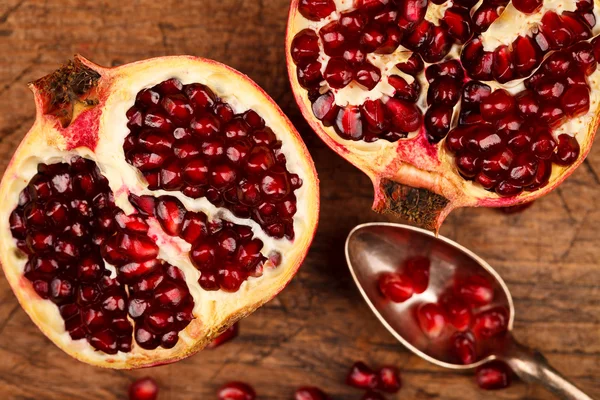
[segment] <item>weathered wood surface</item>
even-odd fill
[[[243,322],[239,339],[215,351],[206,351],[176,364],[143,371],[124,372],[98,369],[80,363],[61,352],[39,332],[19,306],[4,278],[0,279],[0,398],[11,399],[124,399],[128,383],[139,376],[152,375],[161,383],[161,399],[212,399],[217,386],[232,378],[243,379],[256,387],[262,399],[287,399],[299,385],[316,384],[339,399],[357,399],[362,395],[342,384],[348,365],[360,358],[371,364],[393,363],[403,369],[404,388],[396,398],[413,399],[551,399],[542,389],[518,383],[503,392],[483,393],[476,388],[471,377],[435,367],[404,350],[372,316],[352,283],[343,256],[344,237],[355,224],[387,218],[370,211],[372,189],[367,178],[327,148],[304,122],[293,100],[287,80],[283,47],[288,0],[150,1],[1,0],[0,13],[0,171],[5,168],[10,156],[33,122],[34,104],[25,83],[48,73],[77,52],[102,65],[115,65],[159,55],[188,54],[214,58],[246,73],[263,87],[291,118],[307,142],[321,178],[322,212],[318,234],[303,268],[284,293]],[[560,370],[595,397],[600,396],[600,150],[597,146],[585,162],[558,190],[538,202],[523,214],[507,216],[492,210],[470,209],[454,212],[441,231],[484,257],[503,275],[514,295],[517,312],[515,333],[525,344],[537,347]]]

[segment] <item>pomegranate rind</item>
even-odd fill
[[[304,260],[317,226],[319,209],[319,191],[316,170],[305,144],[289,120],[270,97],[248,77],[233,69],[215,61],[191,56],[179,56],[155,58],[113,68],[101,67],[77,55],[75,60],[99,73],[100,77],[95,91],[97,103],[90,108],[75,104],[72,120],[69,125],[43,112],[46,100],[34,82],[30,86],[37,104],[36,120],[11,159],[0,185],[0,233],[4,239],[0,241],[0,262],[8,281],[20,304],[40,330],[61,349],[76,359],[96,366],[119,369],[131,369],[171,363],[189,356],[202,349],[231,325],[248,315],[278,294],[291,280]],[[294,218],[295,240],[271,240],[270,248],[283,254],[281,265],[275,267],[267,261],[263,277],[248,279],[236,293],[204,292],[197,283],[199,272],[192,266],[186,251],[177,247],[178,242],[160,230],[158,222],[150,220],[150,235],[161,248],[159,257],[166,258],[166,247],[175,246],[170,262],[182,269],[195,303],[193,320],[179,335],[179,342],[171,349],[144,350],[134,342],[131,352],[111,355],[96,350],[85,340],[73,341],[65,330],[63,321],[55,304],[39,297],[22,273],[26,259],[17,249],[8,224],[9,215],[17,205],[19,193],[28,183],[40,162],[62,162],[77,154],[93,160],[108,179],[117,205],[129,214],[134,209],[127,199],[129,193],[159,195],[146,189],[147,184],[138,171],[125,162],[122,143],[127,133],[125,112],[133,103],[139,90],[173,77],[186,83],[199,82],[208,85],[234,107],[255,109],[282,141],[288,159],[287,168],[301,176],[304,185],[295,192],[298,199],[298,211]],[[255,234],[265,241],[267,236],[254,221],[237,219],[226,211],[205,205],[205,199],[194,200],[187,198],[182,200],[186,208],[202,211],[251,226]],[[182,198],[181,193],[168,192]]]
[[[526,191],[516,196],[504,197],[488,191],[459,175],[452,156],[444,148],[445,139],[434,145],[429,143],[423,127],[415,136],[393,142],[378,140],[371,143],[342,139],[332,127],[324,126],[312,113],[311,104],[306,91],[300,84],[297,77],[297,68],[291,56],[292,41],[297,33],[315,24],[305,19],[298,11],[299,0],[292,0],[289,8],[286,37],[286,55],[288,75],[295,101],[304,117],[315,132],[329,147],[368,176],[372,181],[374,188],[373,210],[382,213],[388,213],[410,221],[426,229],[438,231],[444,220],[453,209],[464,207],[508,207],[530,202],[550,192],[571,175],[584,160],[589,152],[600,123],[600,102],[592,100],[589,113],[591,117],[584,127],[585,132],[576,132],[581,151],[577,159],[567,167],[554,165],[548,185],[534,191]],[[600,69],[588,77],[592,91],[600,91]],[[412,53],[401,45],[392,56],[403,54],[396,62],[405,61]],[[488,82],[495,88],[500,87],[496,82]],[[428,86],[422,86],[421,90],[426,93]],[[522,79],[513,83],[520,83]]]

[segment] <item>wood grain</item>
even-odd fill
[[[159,55],[188,54],[214,58],[248,74],[270,94],[293,121],[308,144],[320,174],[322,194],[322,215],[316,240],[299,275],[281,295],[243,322],[239,339],[221,348],[204,352],[179,363],[149,370],[128,372],[97,369],[77,362],[60,351],[38,331],[21,309],[3,277],[0,281],[0,392],[5,399],[125,399],[127,386],[133,379],[150,374],[161,383],[161,400],[213,398],[217,386],[231,379],[243,379],[256,387],[262,400],[291,398],[294,388],[310,383],[324,388],[337,399],[358,399],[362,394],[342,385],[347,368],[354,360],[362,359],[373,365],[394,364],[403,369],[404,387],[396,399],[551,399],[542,389],[518,383],[506,391],[486,393],[477,390],[471,375],[461,375],[433,366],[404,350],[371,315],[351,281],[343,256],[343,242],[350,228],[361,222],[387,220],[371,211],[372,189],[367,178],[327,148],[308,127],[293,101],[286,74],[283,46],[288,4],[286,0],[150,1],[3,0],[0,5],[0,155],[0,170],[4,170],[10,156],[33,122],[34,106],[26,83],[51,71],[77,52],[100,64],[115,65]],[[582,166],[559,188],[522,214],[507,216],[493,210],[469,209],[453,212],[441,232],[481,255],[501,273],[514,294],[517,312],[515,334],[526,344],[538,348],[560,370],[595,397],[600,397],[600,226],[600,148],[596,147]]]

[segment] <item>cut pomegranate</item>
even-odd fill
[[[0,257],[6,276],[25,310],[48,337],[69,354],[91,364],[113,368],[138,368],[177,361],[205,347],[218,330],[226,330],[215,344],[234,336],[236,316],[249,314],[280,291],[294,275],[307,250],[316,225],[318,206],[317,181],[310,158],[298,135],[271,100],[244,76],[213,61],[184,57],[164,57],[107,70],[80,57],[54,73],[31,84],[39,107],[38,120],[12,159],[0,186],[0,191],[10,211],[6,215],[13,238],[5,238],[6,253]],[[220,297],[219,316],[203,319],[198,312],[209,298],[197,295],[202,291],[236,292],[244,284],[243,295]],[[298,41],[298,60],[311,59],[311,37]],[[234,108],[220,99],[243,91]],[[187,76],[185,84],[175,77],[157,83],[156,75]],[[262,114],[243,107],[244,103],[258,106]],[[279,274],[263,274],[264,268],[278,268]],[[296,213],[302,211],[303,221],[296,223]],[[218,93],[206,85],[219,87]]]
[[[316,387],[306,386],[308,387],[302,387],[296,390],[294,394],[294,400],[329,400],[330,398],[323,391]]]
[[[293,0],[289,14],[287,38],[289,76],[297,102],[305,118],[330,147],[370,176],[376,192],[373,208],[380,212],[390,212],[428,229],[437,230],[450,211],[463,206],[507,207],[531,201],[551,191],[580,164],[589,151],[598,123],[599,103],[592,100],[598,85],[597,58],[600,54],[600,41],[591,38],[596,29],[595,4],[587,0],[579,6],[533,0],[464,0],[452,2],[415,0],[397,1],[363,1],[336,3],[315,0],[314,10],[323,10],[321,15],[307,12],[307,0]],[[540,152],[539,140],[559,142],[559,135],[567,135],[577,142]],[[160,164],[166,161],[156,156],[152,161]]]
[[[378,277],[378,286],[379,290],[383,296],[391,300],[391,301],[399,303],[408,300],[414,294],[414,285],[410,277],[406,274],[384,273]]]
[[[511,383],[511,375],[512,373],[509,367],[504,363],[500,361],[492,361],[477,368],[476,373],[476,381],[479,387],[486,390],[494,390],[503,389],[509,387]]]
[[[385,392],[390,393],[395,393],[399,391],[402,383],[400,373],[398,369],[394,367],[390,366],[385,366],[380,368],[378,372],[378,389]]]
[[[378,376],[376,372],[375,372],[364,363],[359,361],[353,364],[350,370],[347,375],[346,380],[347,385],[362,389],[375,389],[379,384]]]
[[[219,400],[256,400],[256,394],[254,390],[251,386],[247,384],[242,382],[235,381],[224,384],[218,391],[217,394]]]
[[[441,335],[445,328],[447,323],[447,319],[444,311],[438,304],[430,303],[419,305],[416,311],[417,320],[422,331],[428,338],[435,339]]]
[[[134,382],[130,385],[129,392],[129,400],[156,400],[158,396],[159,388],[156,382],[151,378],[147,377],[138,380]]]

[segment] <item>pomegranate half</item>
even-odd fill
[[[368,175],[375,188],[374,211],[393,213],[429,229],[437,230],[450,211],[463,206],[507,207],[529,202],[549,192],[573,172],[589,152],[598,124],[600,101],[599,40],[593,37],[600,31],[597,21],[600,5],[591,0],[291,0],[286,41],[288,73],[296,100],[303,114],[318,135],[333,149]]]
[[[94,365],[113,368],[139,368],[173,362],[202,349],[229,326],[250,313],[281,291],[295,274],[306,254],[317,225],[319,204],[317,176],[310,156],[298,133],[274,102],[245,75],[212,60],[182,56],[157,58],[113,68],[103,68],[79,56],[52,74],[31,83],[37,107],[37,119],[15,153],[0,184],[0,259],[8,281],[25,311],[52,341],[71,356]]]

